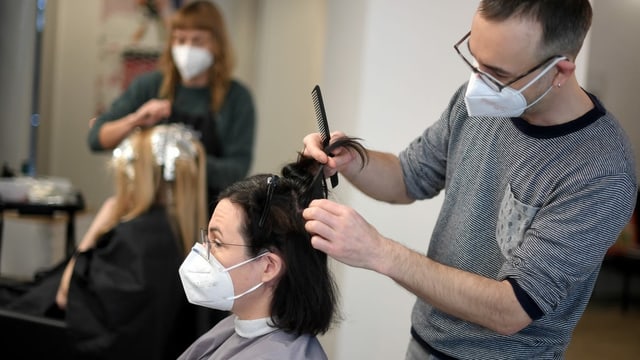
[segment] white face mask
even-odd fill
[[[190,303],[218,310],[228,311],[232,309],[235,300],[255,290],[264,284],[261,282],[239,295],[235,295],[233,284],[229,271],[255,260],[267,254],[268,252],[263,253],[257,256],[227,268],[225,268],[212,254],[207,261],[206,249],[202,244],[196,243],[179,268],[179,273],[185,293]]]
[[[207,70],[213,63],[214,59],[212,54],[205,48],[186,45],[174,45],[172,48],[172,56],[175,64],[183,80],[189,80]]]
[[[529,87],[543,76],[559,62],[567,59],[562,57],[554,60],[548,65],[533,79],[520,90],[516,90],[508,86],[504,88],[499,92],[492,89],[481,79],[478,74],[472,73],[470,77],[465,95],[465,102],[469,116],[493,116],[516,117],[520,116],[525,110],[534,105],[547,95],[554,85],[552,85],[539,97],[528,105],[526,100],[522,93]]]

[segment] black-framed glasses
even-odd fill
[[[560,55],[551,56],[528,71],[505,83],[503,83],[491,75],[481,70],[475,65],[474,66],[475,60],[470,50],[468,40],[472,31],[470,31],[454,45],[454,48],[463,61],[471,68],[472,72],[476,74],[494,91],[500,92],[505,88],[520,80],[539,69],[552,60],[564,57]],[[460,47],[465,41],[467,46]],[[473,61],[469,61],[468,57],[474,60]]]
[[[211,255],[212,249],[217,249],[226,246],[230,246],[251,247],[245,244],[240,244],[226,243],[219,240],[218,239],[210,240],[208,236],[208,230],[204,228],[200,228],[200,243],[206,248],[207,252],[207,261]]]

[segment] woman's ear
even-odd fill
[[[284,262],[282,258],[277,253],[270,252],[263,256],[264,261],[266,265],[265,266],[262,275],[262,280],[265,284],[279,279],[284,268]]]

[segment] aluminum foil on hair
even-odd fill
[[[197,150],[194,141],[199,139],[193,131],[181,124],[173,123],[175,124],[159,125],[154,127],[150,138],[151,148],[153,154],[157,165],[163,167],[163,179],[166,181],[175,181],[175,164],[177,159],[195,159],[197,156]],[[130,140],[125,138],[121,143],[113,152],[113,161],[122,161],[126,162],[126,172],[129,177],[133,178],[135,174],[132,165],[137,156]]]
[[[134,173],[133,162],[135,161],[136,157],[130,138],[126,138],[113,150],[112,161],[116,164],[123,164],[125,167],[125,172],[129,179],[133,179],[135,174]]]

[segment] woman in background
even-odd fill
[[[198,237],[198,228],[206,219],[204,188],[204,150],[191,131],[178,124],[157,126],[134,132],[115,149],[110,164],[113,171],[116,188],[115,195],[104,203],[63,272],[55,271],[24,295],[9,304],[8,309],[35,315],[56,316],[65,320],[71,346],[81,359],[174,359],[197,337],[193,319],[194,307],[188,303],[182,291],[178,273],[179,266]]]
[[[337,304],[337,292],[328,266],[326,254],[313,248],[310,241],[311,236],[306,230],[302,212],[314,198],[327,198],[327,189],[324,181],[323,166],[312,159],[300,157],[299,161],[288,165],[282,171],[282,175],[256,175],[235,183],[222,192],[207,229],[203,231],[201,241],[195,245],[179,269],[185,293],[190,302],[210,308],[231,311],[232,315],[223,320],[201,337],[182,354],[180,359],[327,359],[326,355],[315,335],[325,333],[333,323]],[[331,151],[332,147],[344,146],[355,151],[365,163],[366,155],[360,144],[345,137],[333,143],[326,151]]]
[[[217,7],[210,1],[192,1],[181,7],[171,19],[167,44],[161,57],[159,69],[136,77],[120,97],[116,99],[108,110],[93,121],[88,136],[89,147],[94,151],[112,149],[136,128],[153,126],[159,123],[170,122],[184,123],[198,132],[207,154],[206,164],[209,210],[214,209],[213,201],[221,189],[247,175],[251,162],[254,143],[255,115],[253,100],[248,89],[232,78],[233,62],[231,47],[222,15]]]

